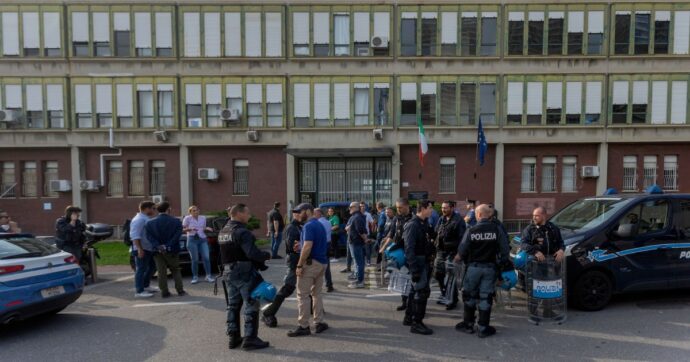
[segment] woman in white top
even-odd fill
[[[197,206],[191,205],[188,210],[189,214],[183,220],[183,230],[187,235],[187,248],[190,253],[191,266],[193,277],[191,283],[194,284],[198,283],[198,272],[199,254],[201,254],[206,275],[206,279],[210,284],[216,280],[212,277],[210,261],[209,248],[208,242],[205,231],[212,231],[212,229],[206,226],[206,217],[200,214],[200,210]]]

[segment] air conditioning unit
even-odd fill
[[[584,178],[595,178],[599,177],[600,173],[599,166],[583,166],[581,170],[581,176]]]
[[[375,35],[371,39],[370,44],[371,48],[380,49],[387,49],[389,46],[389,41],[388,37]]]
[[[377,129],[373,129],[373,135],[374,139],[379,141],[383,140],[383,129],[379,128],[375,128]]]
[[[150,200],[156,204],[162,203],[164,200],[164,196],[162,195],[152,195],[151,198],[153,200]]]
[[[158,130],[160,131],[154,131],[153,134],[156,140],[163,143],[167,142],[169,139],[167,131],[163,130]]]
[[[69,180],[51,180],[49,184],[49,191],[52,192],[68,192],[72,190],[71,181]]]
[[[0,122],[8,122],[8,123],[21,121],[20,120],[22,115],[20,111],[10,110],[0,110]]]
[[[81,180],[79,186],[81,191],[99,191],[100,188],[97,180]]]
[[[246,132],[247,137],[247,140],[253,142],[258,142],[259,140],[259,132],[255,130],[250,130]]]
[[[217,169],[213,168],[199,168],[198,171],[198,179],[200,180],[217,181],[219,177],[219,173]]]
[[[220,118],[224,121],[225,121],[229,123],[238,123],[240,120],[240,113],[239,109],[238,109],[232,108],[234,109],[224,109],[221,111]]]

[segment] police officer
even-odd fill
[[[458,300],[458,292],[456,286],[449,290],[445,280],[446,274],[446,262],[452,262],[457,252],[460,241],[466,230],[465,223],[455,211],[455,203],[452,201],[444,201],[441,206],[442,216],[436,226],[436,255],[434,269],[434,276],[437,281],[443,295],[448,303],[445,310],[452,310],[457,306]],[[438,304],[442,304],[441,300]]]
[[[229,336],[229,348],[233,349],[242,344],[242,350],[254,350],[268,347],[269,343],[261,340],[258,336],[260,302],[250,297],[253,289],[263,280],[258,271],[267,269],[265,262],[270,259],[270,253],[260,251],[255,244],[255,236],[245,227],[250,217],[250,209],[245,205],[240,203],[229,208],[229,215],[231,219],[220,232],[218,238],[221,256],[228,287],[227,332]],[[240,312],[243,302],[245,303],[244,316],[244,339],[240,338]]]
[[[287,298],[295,291],[297,278],[296,275],[296,269],[300,254],[296,250],[295,245],[299,244],[301,235],[303,221],[306,219],[306,214],[303,212],[293,212],[291,222],[284,231],[284,237],[286,249],[286,256],[287,270],[284,280],[284,284],[278,292],[273,302],[262,309],[263,311],[261,318],[267,327],[274,328],[277,326],[277,319],[275,316],[283,302]]]
[[[405,245],[405,250],[406,262],[409,268],[412,282],[413,296],[409,301],[406,316],[411,314],[412,318],[410,329],[411,333],[426,335],[430,335],[434,332],[423,323],[426,311],[427,303],[430,293],[429,281],[430,277],[429,275],[430,271],[428,263],[430,249],[429,244],[431,244],[427,236],[429,231],[427,220],[431,215],[433,209],[431,201],[426,200],[420,200],[415,214],[409,222],[405,224],[403,234]]]
[[[391,250],[404,249],[404,242],[403,235],[404,225],[411,220],[412,216],[410,212],[410,208],[409,201],[405,198],[399,198],[396,202],[396,207],[397,215],[394,217],[392,225],[389,226],[389,232],[380,250],[382,253],[390,243],[395,243]],[[398,311],[406,310],[408,303],[408,295],[402,295],[402,304],[395,309]],[[407,325],[411,324],[411,315],[406,315],[405,320],[410,321]]]
[[[539,262],[543,262],[547,256],[553,256],[558,264],[562,261],[564,254],[564,243],[560,231],[557,226],[552,223],[547,221],[546,209],[542,207],[538,207],[533,210],[532,217],[533,222],[524,229],[521,235],[521,249],[525,251],[536,258]]]
[[[464,305],[464,311],[463,322],[457,324],[455,329],[468,333],[474,333],[475,309],[479,309],[478,334],[480,338],[491,336],[496,332],[495,327],[489,326],[491,311],[497,278],[500,272],[510,270],[511,266],[509,259],[509,246],[507,237],[500,227],[491,221],[492,211],[488,205],[483,204],[478,206],[475,210],[479,222],[466,232],[459,247],[456,261],[462,260],[467,266],[463,286],[462,294]]]

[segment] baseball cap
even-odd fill
[[[314,208],[313,207],[310,203],[302,203],[298,205],[291,211],[295,212],[299,212],[307,210],[309,210],[313,211]]]

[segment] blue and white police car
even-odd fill
[[[75,301],[81,296],[84,285],[84,275],[75,257],[49,244],[39,240],[29,234],[0,234],[0,325],[48,313],[57,313]]]

